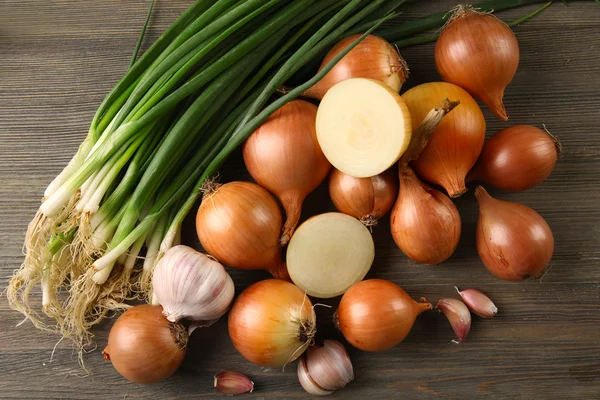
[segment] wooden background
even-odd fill
[[[501,310],[494,320],[474,319],[470,336],[460,346],[449,343],[454,336],[446,319],[435,311],[421,316],[407,339],[391,351],[371,355],[351,350],[357,380],[329,398],[376,399],[405,398],[600,399],[600,151],[600,6],[591,0],[563,5],[558,1],[534,20],[515,28],[521,47],[521,66],[505,98],[511,121],[502,124],[485,108],[490,134],[507,125],[524,123],[547,127],[562,140],[565,151],[551,178],[539,187],[524,193],[493,193],[531,206],[546,218],[556,237],[556,248],[551,270],[542,280],[513,284],[492,278],[480,262],[473,241],[478,208],[471,192],[456,201],[464,221],[462,242],[456,254],[446,264],[432,268],[413,264],[393,245],[387,220],[374,229],[377,258],[369,276],[394,280],[416,299],[423,295],[433,302],[444,296],[455,296],[453,286],[480,288],[491,296]],[[145,0],[56,0],[52,1],[0,0],[0,288],[5,288],[13,270],[21,263],[24,232],[38,205],[44,188],[74,154],[100,101],[127,68],[149,1]],[[35,331],[29,323],[16,328],[22,317],[10,309],[4,297],[0,297],[0,398],[56,398],[67,399],[168,398],[179,399],[219,397],[212,387],[212,376],[224,368],[248,373],[257,385],[252,398],[308,398],[296,380],[295,364],[285,369],[265,369],[247,363],[230,344],[224,319],[209,329],[194,332],[186,359],[178,373],[162,384],[147,387],[124,381],[101,356],[112,320],[97,330],[98,349],[85,357],[92,376],[84,376],[68,343],[59,343],[51,363],[51,352],[59,337]],[[412,70],[409,86],[438,79],[433,62],[433,44],[402,50]],[[192,0],[158,1],[149,29],[149,39],[155,39]],[[457,1],[428,1],[406,7],[402,21],[449,8]],[[333,209],[323,186],[307,199],[304,216]],[[333,309],[319,309],[319,338],[340,338],[330,320],[336,301]],[[238,152],[222,171],[224,180],[248,179]],[[251,283],[267,276],[261,273],[232,273],[238,292]],[[512,20],[535,7],[501,13],[506,20]],[[197,243],[192,225],[187,224],[184,240],[189,244]]]

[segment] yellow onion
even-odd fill
[[[279,239],[282,223],[281,213],[278,205],[271,195],[263,188],[253,183],[245,182],[231,182],[206,191],[196,217],[196,229],[201,244],[206,251],[222,263],[233,268],[245,270],[252,270],[259,269],[266,270],[276,277],[289,280],[286,267],[281,258],[281,248],[279,244]]]
[[[402,95],[410,112],[413,128],[419,126],[429,112],[447,98],[461,103],[451,113],[445,116],[435,131],[431,136],[427,145],[418,158],[412,164],[419,176],[429,182],[442,186],[451,197],[458,197],[467,191],[465,184],[465,178],[476,162],[480,154],[485,140],[486,124],[483,114],[475,101],[466,91],[455,85],[443,82],[434,82],[420,85],[409,90]]]
[[[111,329],[108,340],[108,344],[103,353],[104,359],[111,362],[117,371],[126,378],[137,383],[147,384],[160,382],[173,374],[183,361],[186,351],[188,336],[186,329],[180,323],[170,322],[163,314],[162,307],[149,305],[134,306],[119,317]]]
[[[551,230],[546,221],[536,212],[527,206],[517,203],[499,200],[490,196],[484,188],[478,187],[475,192],[480,208],[480,212],[477,227],[477,248],[482,261],[488,270],[497,277],[509,281],[519,281],[540,276],[544,271],[552,257],[554,249],[554,238]]]
[[[519,48],[517,40],[510,27],[492,15],[479,12],[468,6],[459,6],[457,11],[450,20],[437,41],[435,49],[435,59],[438,72],[445,81],[454,83],[465,89],[475,97],[482,101],[502,120],[507,121],[508,117],[503,102],[504,91],[515,75],[519,64]]]
[[[400,192],[391,214],[391,231],[395,242],[406,255],[417,262],[428,264],[438,264],[448,259],[456,250],[461,234],[461,220],[457,208],[446,195],[420,181],[411,168],[407,167],[400,172]]]
[[[398,194],[398,179],[394,167],[382,173],[372,177],[364,178],[358,178],[345,174],[337,169],[333,169],[330,175],[329,182],[329,193],[332,201],[336,208],[341,212],[355,217],[368,226],[375,225],[379,219],[389,212],[393,206]]]
[[[247,288],[236,300],[229,314],[228,328],[231,340],[236,348],[248,361],[263,366],[283,366],[299,358],[310,344],[316,331],[316,319],[312,304],[304,292],[292,284],[281,280],[271,279],[258,282]]]
[[[395,48],[382,38],[374,35],[369,35],[336,64],[332,70],[321,80],[311,88],[304,92],[304,96],[321,100],[328,90],[336,84],[344,80],[354,78],[366,78],[378,81],[388,86],[398,93],[408,76],[408,68],[406,63]],[[322,69],[347,47],[362,35],[357,34],[347,37],[341,41],[329,51],[322,63],[320,69]]]
[[[281,245],[287,244],[300,220],[302,203],[307,195],[318,187],[321,182],[326,178],[329,172],[331,165],[325,157],[317,141],[315,126],[317,111],[317,106],[301,100],[295,100],[286,104],[265,121],[247,140],[243,147],[243,155],[245,164],[250,174],[257,182],[279,198],[286,212],[286,219],[281,238]]]

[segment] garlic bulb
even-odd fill
[[[197,322],[204,326],[210,325],[226,313],[234,296],[234,284],[230,276],[221,264],[187,246],[180,245],[171,248],[167,251],[154,269],[152,281],[153,287],[153,299],[163,306],[163,313],[169,321],[176,322],[182,319],[187,319]]]
[[[325,340],[323,347],[310,347],[305,354],[299,359],[298,368],[298,378],[303,388],[310,394],[320,396],[331,394],[335,390],[343,388],[348,383],[354,379],[353,368],[349,355],[344,347],[340,342],[332,340]]]

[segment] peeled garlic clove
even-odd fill
[[[455,333],[458,337],[458,341],[452,341],[458,343],[462,342],[469,332],[471,324],[471,315],[469,310],[463,302],[459,300],[449,298],[439,300],[437,307],[448,319]]]
[[[179,245],[169,249],[158,263],[153,273],[153,294],[157,302],[163,306],[163,312],[169,321],[174,322],[184,319],[203,322],[216,320],[226,313],[234,296],[234,284],[231,278],[220,263],[186,246]]]
[[[310,347],[303,358],[299,361],[298,368],[298,374],[300,382],[305,390],[309,393],[315,395],[326,395],[344,387],[354,379],[353,368],[349,355],[344,347],[340,342],[332,340],[325,340],[323,347]]]
[[[483,318],[490,318],[494,317],[497,313],[498,309],[497,308],[490,298],[481,292],[475,289],[468,289],[461,291],[455,286],[456,291],[460,294],[464,302],[472,312],[479,316]]]
[[[308,371],[306,359],[306,355],[299,358],[298,365],[298,376],[300,383],[306,392],[312,395],[319,396],[324,396],[333,393],[334,390],[328,391],[318,386],[311,377]]]
[[[220,392],[229,395],[236,395],[253,392],[254,384],[248,377],[238,372],[230,371],[224,371],[214,377],[214,387]]]

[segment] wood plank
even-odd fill
[[[391,241],[387,219],[374,229],[377,258],[368,277],[381,277],[398,283],[414,298],[425,296],[432,301],[454,295],[453,285],[479,287],[492,297],[501,311],[493,320],[474,319],[472,331],[464,344],[453,345],[451,327],[440,313],[423,314],[406,340],[390,352],[364,353],[351,349],[357,381],[329,398],[373,399],[426,398],[600,399],[600,186],[600,147],[598,102],[600,90],[600,7],[592,1],[553,5],[533,20],[515,28],[521,47],[521,67],[505,96],[512,123],[544,124],[561,140],[566,151],[552,176],[541,186],[524,193],[491,192],[501,198],[522,202],[534,208],[547,219],[556,236],[556,248],[551,270],[541,282],[507,283],[493,278],[480,263],[473,241],[478,210],[471,193],[456,201],[463,219],[463,236],[457,253],[444,265],[424,268],[407,260]],[[5,288],[12,271],[22,262],[22,245],[26,227],[34,214],[45,187],[68,161],[85,135],[95,109],[127,67],[149,1],[23,0],[0,1],[0,251],[0,288]],[[285,369],[265,369],[246,362],[230,344],[225,319],[213,327],[194,332],[183,367],[167,382],[147,387],[125,382],[110,365],[103,362],[98,349],[86,356],[86,364],[93,374],[84,378],[68,343],[58,343],[51,363],[50,358],[59,336],[36,331],[28,323],[16,328],[22,316],[9,309],[4,296],[0,298],[0,398],[80,399],[151,398],[187,399],[220,397],[212,388],[212,376],[223,369],[234,369],[249,374],[257,385],[253,398],[278,399],[307,398],[296,379],[295,364]],[[439,79],[433,61],[433,44],[401,50],[413,71],[407,87]],[[158,2],[149,31],[149,40],[155,39],[191,1]],[[455,1],[425,1],[407,6],[398,20],[407,20],[451,7]],[[318,308],[318,340],[341,337],[330,322],[337,300],[324,301],[334,308]],[[333,209],[323,185],[306,200],[303,217]],[[222,170],[223,180],[250,179],[237,152]],[[265,278],[266,274],[231,271],[238,293],[253,282]],[[485,109],[489,135],[506,126]],[[185,224],[185,242],[198,247],[191,216]],[[99,350],[105,344],[112,319],[96,330]],[[531,6],[501,14],[508,21],[536,8]],[[39,305],[41,295],[35,294],[34,301]]]

